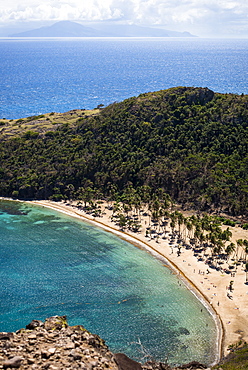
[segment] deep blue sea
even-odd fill
[[[89,224],[49,209],[20,202],[0,201],[0,331],[12,331],[24,327],[33,319],[42,319],[54,315],[67,315],[70,325],[81,324],[91,331],[104,338],[112,351],[125,353],[134,359],[145,360],[140,352],[140,347],[135,344],[139,339],[149,354],[158,360],[164,361],[168,358],[169,364],[186,363],[194,360],[208,364],[213,362],[215,358],[217,331],[213,318],[207,310],[168,267],[148,253],[111,234]]]
[[[77,108],[84,109],[96,108],[100,103],[105,105],[147,92],[170,88],[176,86],[185,86],[208,87],[216,92],[229,93],[248,94],[248,39],[230,39],[176,38],[120,38],[52,39],[12,39],[0,39],[0,118],[14,119],[51,112],[63,112]]]
[[[14,202],[1,202],[0,225],[0,273],[1,279],[0,310],[0,330],[10,331],[19,329],[35,318],[42,319],[55,314],[67,315],[70,324],[83,324],[89,330],[102,336],[113,351],[124,352],[133,358],[143,359],[135,342],[139,339],[151,355],[163,362],[168,355],[170,364],[195,360],[209,364],[214,360],[217,334],[213,319],[204,307],[167,267],[147,253],[118,238],[95,227],[50,210]],[[248,39],[232,40],[189,38],[128,39],[104,39],[0,39],[0,118],[14,119],[51,112],[63,112],[78,108],[92,109],[101,103],[105,105],[147,92],[178,86],[196,86],[207,87],[217,92],[228,93],[248,94]]]

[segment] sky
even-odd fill
[[[62,20],[69,20],[79,22],[89,26],[91,22],[107,21],[112,23],[116,22],[124,24],[135,24],[143,26],[157,27],[181,32],[186,31],[190,32],[195,35],[205,37],[248,37],[248,0],[41,0],[0,0],[0,28],[11,27],[17,24],[26,26],[32,21],[32,28],[48,21],[55,22]]]

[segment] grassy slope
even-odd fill
[[[67,123],[72,126],[76,123],[79,118],[87,117],[96,115],[99,113],[99,109],[89,110],[84,110],[78,109],[63,113],[57,113],[53,112],[37,116],[33,116],[25,118],[20,119],[10,120],[5,119],[0,121],[0,140],[7,140],[16,137],[21,136],[28,131],[32,131],[37,132],[41,134],[50,131],[54,131],[61,125]]]

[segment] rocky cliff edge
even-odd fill
[[[73,326],[68,326],[67,321],[65,316],[56,316],[45,319],[45,322],[34,320],[25,328],[13,333],[0,333],[0,369],[39,370],[37,369],[59,370],[82,369],[86,370],[101,369],[124,370],[167,370],[171,369],[167,364],[154,362],[150,361],[145,364],[141,364],[129,358],[124,354],[120,353],[114,354],[110,352],[104,341],[97,335],[92,334],[81,325]],[[203,368],[204,366],[197,363],[192,363],[183,368]]]

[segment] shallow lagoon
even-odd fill
[[[135,359],[143,360],[139,346],[135,343],[140,339],[146,349],[155,359],[163,361],[168,358],[169,364],[190,362],[194,360],[208,364],[213,362],[215,358],[217,332],[213,318],[207,310],[184,285],[172,271],[151,255],[114,235],[89,224],[49,209],[24,203],[5,201],[0,201],[0,231],[1,235],[0,246],[1,250],[0,259],[1,290],[0,309],[0,331],[13,331],[25,326],[33,319],[42,319],[54,315],[67,315],[69,325],[80,324],[105,339],[112,352],[123,352]]]

